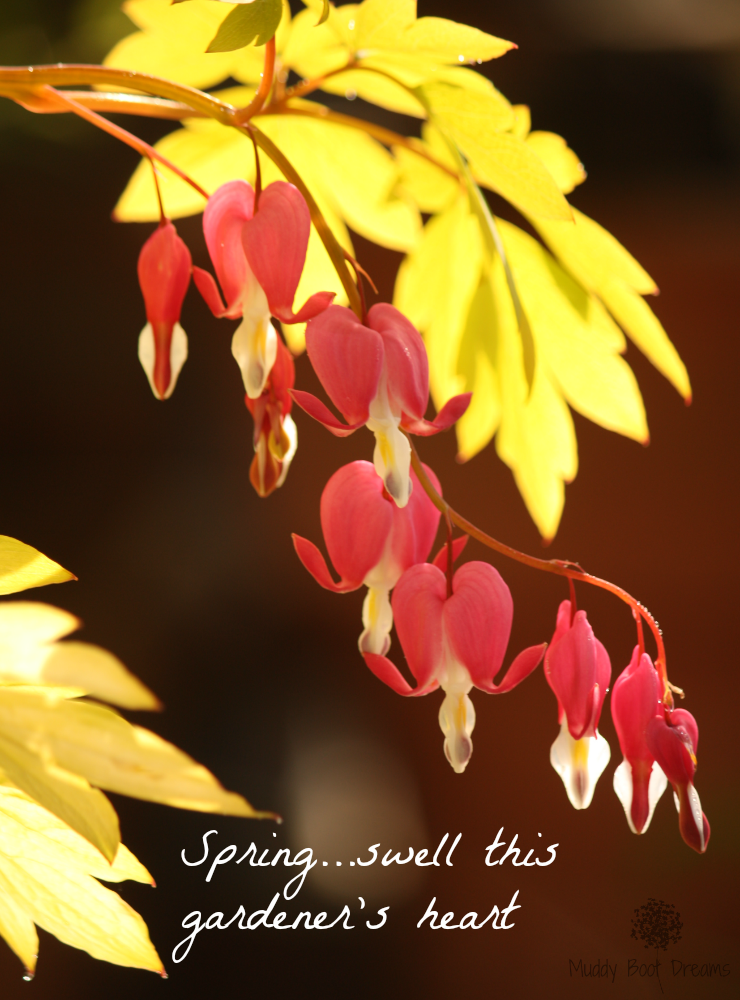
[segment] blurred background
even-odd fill
[[[558,729],[556,703],[540,671],[503,701],[476,694],[475,752],[465,776],[454,775],[442,753],[437,694],[407,702],[367,672],[356,650],[362,595],[331,596],[312,581],[293,555],[291,530],[320,543],[319,496],[338,465],[371,454],[366,432],[340,442],[299,413],[300,448],[284,488],[264,502],[250,488],[251,424],[229,346],[232,324],[215,321],[192,290],[182,313],[191,353],[171,401],[154,400],[135,354],[144,313],[136,278],[136,257],[152,226],[113,224],[109,213],[137,161],[134,153],[68,116],[34,116],[7,102],[0,104],[0,190],[2,194],[2,297],[0,351],[1,531],[36,546],[78,574],[79,582],[28,595],[69,609],[86,623],[80,637],[111,649],[164,700],[164,715],[136,718],[210,767],[227,786],[286,817],[282,826],[179,812],[114,796],[125,842],[155,874],[158,890],[124,883],[119,890],[145,917],[171,979],[98,963],[42,932],[37,980],[23,984],[18,960],[0,944],[2,997],[212,997],[248,991],[286,997],[513,997],[590,995],[602,986],[569,974],[569,960],[618,964],[612,996],[655,996],[655,980],[627,976],[627,959],[655,960],[630,938],[632,911],[653,896],[676,905],[684,924],[682,940],[661,957],[664,991],[674,996],[735,996],[740,971],[735,918],[738,885],[737,620],[738,291],[740,278],[740,5],[737,0],[551,0],[419,2],[419,14],[451,17],[517,42],[520,49],[482,68],[510,100],[532,106],[533,127],[564,134],[590,175],[571,200],[617,235],[662,288],[654,307],[689,367],[695,394],[690,409],[632,346],[627,355],[645,395],[652,442],[647,450],[576,417],[581,467],[549,556],[572,559],[627,588],[655,612],[665,632],[672,681],[685,687],[701,732],[697,786],[713,830],[709,851],[700,858],[683,845],[669,794],[661,800],[647,836],[632,836],[610,782],[620,755],[607,704],[601,726],[614,755],[587,812],[574,812],[548,759]],[[319,862],[289,912],[352,909],[355,931],[204,931],[182,965],[169,959],[187,913],[259,909],[298,870],[221,868],[207,885],[204,868],[185,868],[179,855],[200,856],[202,834],[212,828],[217,846],[312,848]],[[132,28],[113,0],[4,0],[0,13],[0,64],[95,61]],[[435,468],[453,505],[497,537],[537,555],[542,548],[508,472],[490,447],[466,466],[456,466],[454,438],[450,433],[422,442],[422,456]],[[551,637],[563,583],[494,558],[513,591],[516,612],[509,654]],[[605,594],[581,590],[578,598],[611,656],[615,677],[629,661],[634,633],[628,609]],[[436,847],[445,833],[462,835],[450,868],[347,867],[374,842],[397,851]],[[416,930],[432,896],[442,914],[503,908],[519,890],[512,932]],[[484,854],[499,829],[526,849],[558,842],[557,861],[548,868],[485,867]],[[357,239],[360,259],[389,299],[399,258]],[[672,977],[670,961],[729,964],[729,977]],[[198,264],[208,266],[198,217],[177,223]],[[120,119],[151,142],[171,126]],[[388,923],[378,934],[365,929],[364,917],[389,904]],[[317,392],[306,358],[297,361],[299,385]],[[489,557],[471,543],[464,558]]]

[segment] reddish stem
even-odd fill
[[[560,560],[545,560],[525,554],[489,536],[455,511],[438,493],[426,474],[413,441],[409,438],[412,455],[412,465],[422,487],[440,512],[464,532],[500,554],[530,567],[573,580],[581,581],[608,591],[629,605],[635,618],[642,617],[653,633],[657,648],[655,664],[663,685],[663,703],[667,714],[673,710],[672,692],[679,693],[683,698],[683,692],[668,682],[664,642],[658,625],[651,613],[624,589],[610,582],[575,568],[573,563]]]
[[[128,145],[151,161],[156,160],[160,162],[193,188],[207,201],[210,196],[197,183],[178,167],[159,153],[151,146],[131,133],[68,97],[62,92],[48,85],[44,85],[36,90],[36,96],[64,106],[92,124]]]
[[[265,57],[259,87],[250,104],[236,112],[234,116],[234,122],[238,125],[244,125],[263,108],[270,94],[273,83],[276,51],[275,46],[275,38],[274,36],[265,44]]]

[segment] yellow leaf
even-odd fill
[[[426,54],[441,62],[471,62],[486,61],[500,56],[513,47],[511,43],[482,32],[475,28],[437,17],[416,18],[416,0],[366,0],[356,9],[353,42],[354,51],[359,53],[368,50],[386,50]]]
[[[691,402],[692,391],[687,371],[676,349],[668,337],[662,325],[643,298],[623,281],[615,277],[600,287],[599,292],[601,299],[635,344],[661,373],[671,382],[687,403]]]
[[[14,784],[84,837],[110,862],[115,858],[120,838],[118,818],[108,799],[99,790],[91,788],[85,779],[56,766],[50,758],[42,733],[29,732],[22,719],[18,720],[18,707],[24,708],[23,699],[38,697],[33,690],[0,689],[0,767]],[[55,696],[55,702],[62,703],[61,697]]]
[[[215,122],[198,120],[185,123],[186,127],[172,132],[157,143],[155,147],[160,153],[181,168],[206,191],[211,195],[221,184],[238,177],[254,180],[254,155],[251,141],[238,131]],[[151,167],[148,159],[143,159],[135,171],[114,210],[116,220],[127,222],[155,221],[160,217]],[[163,201],[168,217],[175,219],[202,212],[206,202],[193,188],[164,167],[157,166]]]
[[[526,105],[512,105],[512,110],[514,113],[514,123],[512,127],[512,133],[519,138],[525,140],[530,131],[531,127],[531,117],[530,108]]]
[[[541,159],[529,148],[528,144],[509,132],[500,131],[513,125],[514,116],[510,105],[497,97],[465,91],[443,84],[432,83],[418,89],[430,106],[430,118],[465,154],[475,179],[481,184],[500,194],[522,211],[535,216],[561,220],[572,220],[572,214],[569,206]],[[485,109],[486,105],[490,107],[490,114]]]
[[[301,118],[278,115],[259,117],[260,126],[279,146],[297,170],[321,205],[320,197],[357,233],[390,249],[408,251],[415,245],[421,230],[419,214],[413,206],[394,195],[400,173],[393,157],[381,144],[363,132],[350,127],[312,118]]]
[[[224,790],[209,771],[174,746],[147,730],[130,724],[111,710],[102,706],[60,699],[39,689],[35,692],[0,688],[0,729],[19,746],[26,739],[39,759],[73,774],[82,776],[95,786],[135,797],[192,810],[250,817],[266,817],[273,814],[256,812],[242,797]],[[15,775],[8,772],[15,783],[21,785]]]
[[[145,923],[139,915],[115,893],[102,887],[92,876],[107,868],[89,854],[90,864],[85,865],[86,845],[73,832],[68,830],[46,811],[15,789],[3,785],[0,793],[0,931],[24,964],[29,974],[33,974],[37,941],[30,920],[54,934],[63,942],[86,951],[94,957],[121,965],[147,969],[164,974],[162,964],[150,941]],[[116,880],[132,877],[147,881],[140,873],[146,870],[126,851],[120,868],[117,860],[107,877]]]
[[[643,404],[637,383],[630,368],[618,353],[621,337],[600,303],[567,275],[539,243],[513,225],[500,221],[499,226],[525,311],[529,319],[539,356],[543,356],[553,377],[572,407],[601,426],[644,442],[648,435]]]
[[[405,147],[399,146],[392,148],[400,171],[400,186],[402,191],[410,196],[422,212],[434,213],[444,210],[460,191],[460,181],[422,156]],[[425,144],[418,144],[434,156],[432,150]]]
[[[77,689],[79,694],[89,694],[130,709],[156,709],[161,707],[157,698],[111,654],[96,646],[78,642],[56,643],[58,639],[79,627],[80,621],[65,612],[47,605],[24,602],[14,602],[0,605],[0,684],[66,686]]]
[[[421,95],[429,107],[434,118],[447,130],[467,139],[474,138],[484,144],[489,133],[496,133],[508,129],[513,125],[514,117],[511,105],[501,94],[493,89],[487,92],[468,90],[443,81],[434,80],[421,88]]]
[[[104,65],[149,73],[202,89],[210,88],[231,77],[243,82],[259,82],[264,60],[264,50],[252,46],[232,52],[205,53],[224,18],[235,5],[199,0],[172,6],[169,0],[127,0],[122,9],[141,30],[120,41],[106,57]],[[281,47],[289,31],[289,10],[285,2],[283,16],[276,38],[276,44]]]
[[[539,156],[552,176],[560,190],[565,194],[569,193],[586,179],[586,173],[576,154],[568,146],[565,139],[551,132],[535,131],[528,134],[526,138],[527,145]]]
[[[490,281],[487,277],[482,279],[472,300],[461,342],[457,365],[458,372],[464,379],[464,391],[472,391],[473,395],[470,405],[456,425],[459,461],[467,461],[487,445],[497,431],[501,416],[501,404],[497,366],[499,349],[496,326],[496,310]]]
[[[566,226],[537,219],[532,222],[566,269],[586,288],[598,295],[635,344],[688,401],[691,397],[691,387],[685,367],[664,329],[640,295],[655,293],[657,289],[651,277],[616,239],[593,220],[574,209],[575,226]]]
[[[502,460],[512,469],[517,486],[538,529],[545,539],[554,538],[564,505],[564,481],[569,482],[575,477],[578,465],[575,432],[567,405],[549,379],[545,363],[537,363],[530,393],[524,371],[522,345],[500,258],[495,257],[491,266],[492,298],[498,311],[496,331],[497,335],[501,398],[501,423],[496,439],[496,449]]]
[[[74,575],[32,547],[8,536],[0,535],[0,594],[4,595],[21,591],[26,589],[77,579]]]
[[[336,293],[334,304],[347,304],[347,296],[335,269],[316,231],[312,226],[310,234],[306,260],[296,294],[295,300],[300,306],[311,295],[318,291],[332,291]],[[289,347],[294,354],[300,354],[305,348],[305,324],[292,324],[281,323],[282,329]]]
[[[32,920],[10,894],[0,893],[0,937],[4,938],[9,946],[22,962],[29,977],[34,975],[38,952],[38,936]]]
[[[424,334],[430,366],[430,387],[435,405],[439,410],[449,398],[463,390],[463,380],[457,370],[457,360],[466,316],[477,287],[483,260],[483,248],[477,221],[470,215],[467,196],[462,195],[443,213],[434,217],[427,223],[418,247],[402,263],[395,286],[394,303]]]

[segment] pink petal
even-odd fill
[[[442,619],[446,596],[446,582],[444,574],[431,564],[421,563],[410,568],[402,576],[393,593],[392,604],[396,629],[411,672],[417,680],[420,688],[425,688],[435,677],[444,660]]]
[[[326,589],[336,593],[345,593],[358,589],[363,581],[358,582],[342,580],[337,584],[333,581],[323,556],[317,547],[311,542],[296,534],[292,534],[293,543],[297,554],[304,566],[319,584]]]
[[[203,225],[207,247],[227,303],[226,315],[230,318],[236,318],[241,315],[241,302],[245,289],[252,277],[244,252],[241,235],[244,225],[252,218],[254,207],[254,191],[246,181],[237,179],[222,185],[210,198],[204,212]],[[209,305],[209,298],[203,293]]]
[[[611,696],[611,712],[623,755],[634,767],[637,760],[651,764],[654,759],[647,746],[645,739],[646,727],[651,718],[657,714],[660,707],[660,686],[658,674],[647,654],[640,655],[639,647],[635,647],[630,663],[615,681]]]
[[[547,654],[546,667],[551,685],[568,719],[568,728],[573,739],[577,740],[586,735],[593,736],[593,718],[598,716],[606,689],[594,690],[608,663],[608,655],[595,638],[584,611],[576,612],[572,626],[558,639],[558,632],[570,610],[569,602],[562,602],[560,609],[555,638]]]
[[[139,283],[145,303],[147,319],[153,326],[158,323],[168,324],[170,328],[179,321],[183,301],[189,284],[191,271],[191,255],[183,240],[179,237],[173,224],[169,221],[162,225],[147,239],[140,253],[137,267]]]
[[[445,631],[455,656],[467,669],[475,686],[486,690],[501,667],[509,638],[513,613],[513,603],[509,589],[499,574],[490,564],[476,561],[467,563],[457,570],[453,582],[453,594],[446,603],[444,610]]]
[[[648,748],[674,787],[679,787],[693,780],[696,765],[691,755],[695,752],[692,740],[684,719],[680,719],[677,726],[669,725],[661,713],[652,718],[647,725],[645,735]],[[694,730],[697,725],[691,716]],[[690,713],[682,711],[682,716]],[[675,711],[670,718],[675,718]]]
[[[321,521],[325,542],[334,566],[343,578],[361,582],[381,559],[393,526],[394,503],[383,496],[383,485],[371,463],[358,461],[341,468],[330,478],[321,496]]]
[[[313,295],[295,315],[292,311],[293,302],[305,263],[311,223],[309,210],[301,193],[292,184],[278,181],[267,186],[260,196],[258,210],[244,226],[242,232],[243,249],[250,267],[266,295],[272,314],[286,323],[304,322],[316,316],[330,305],[334,297],[333,292],[320,292]]]
[[[411,473],[412,491],[408,504],[402,509],[392,502],[393,518],[393,528],[390,540],[390,546],[393,558],[402,572],[418,563],[424,562],[429,554],[439,525],[440,513],[422,488],[412,468]],[[437,490],[441,494],[441,487],[434,472],[424,464],[425,472]]]
[[[473,393],[464,393],[451,398],[442,408],[432,422],[425,419],[410,419],[405,413],[401,424],[404,429],[419,436],[431,436],[447,429],[451,426],[467,411]]]
[[[511,690],[533,672],[541,661],[547,647],[546,642],[542,644],[530,647],[518,654],[505,674],[500,684],[496,685],[491,681],[485,686],[477,685],[480,689],[493,694],[505,693]]]
[[[406,317],[390,304],[378,303],[369,310],[367,320],[369,327],[379,333],[382,337],[385,354],[389,400],[393,410],[406,413],[417,419],[422,418],[427,407],[429,390],[428,361],[425,347],[419,333]]]
[[[436,566],[444,573],[447,573],[448,563],[448,547],[446,543],[439,549],[432,562]],[[459,557],[466,546],[469,539],[469,535],[463,535],[453,540],[452,544],[453,556],[453,564]]]
[[[307,352],[318,377],[331,400],[351,425],[365,423],[369,416],[369,407],[377,392],[384,360],[383,341],[380,335],[359,323],[351,310],[341,306],[332,306],[309,322],[306,331]]]
[[[363,656],[367,665],[373,674],[399,694],[408,697],[415,697],[425,695],[439,687],[436,679],[432,679],[426,686],[418,685],[415,689],[411,687],[394,664],[386,657],[376,654],[365,652]]]
[[[196,266],[192,268],[194,282],[200,293],[213,314],[218,318],[222,318],[226,316],[229,311],[224,304],[214,278],[210,273]]]
[[[294,401],[307,413],[324,426],[337,437],[346,437],[364,425],[365,419],[350,425],[342,424],[328,409],[325,404],[311,394],[302,390],[291,389],[290,394]]]

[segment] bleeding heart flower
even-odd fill
[[[384,656],[366,652],[365,660],[372,672],[400,695],[420,697],[440,687],[447,693],[439,712],[440,726],[445,736],[444,749],[448,760],[457,773],[464,771],[472,753],[471,735],[475,722],[475,712],[468,694],[473,686],[487,693],[498,694],[510,691],[533,671],[541,660],[547,644],[530,647],[517,656],[498,685],[492,680],[501,668],[509,638],[513,614],[513,603],[508,586],[493,567],[483,562],[469,562],[456,571],[452,584],[453,595],[448,596],[446,575],[439,566],[430,564],[415,565],[404,573],[394,591],[392,605],[397,632],[410,670],[417,681],[416,689],[411,687],[395,665]]]
[[[188,354],[187,337],[179,322],[182,305],[189,284],[191,272],[191,254],[171,222],[164,220],[148,239],[140,252],[137,270],[148,322],[139,335],[138,356],[155,396],[163,400],[172,394],[179,374]]]
[[[293,535],[296,552],[306,568],[323,587],[338,593],[355,590],[364,584],[369,588],[363,607],[363,631],[359,641],[360,651],[383,654],[389,650],[393,616],[388,595],[405,570],[427,558],[437,531],[440,514],[421,487],[414,491],[407,506],[400,510],[388,495],[370,462],[356,461],[338,470],[327,483],[321,498],[321,520],[324,537],[330,557],[341,578],[340,583],[335,583],[318,548],[306,539]],[[442,490],[433,471],[423,466],[437,490]],[[418,485],[414,471],[412,480]]]
[[[577,809],[587,808],[591,803],[596,783],[611,757],[608,742],[596,730],[611,675],[611,665],[605,648],[595,637],[584,611],[578,611],[572,616],[571,601],[565,600],[559,607],[555,632],[545,658],[544,669],[546,678],[557,698],[561,731],[551,748],[550,762],[563,781],[571,804]]]
[[[243,318],[232,339],[232,352],[241,370],[247,395],[253,399],[260,397],[277,355],[277,334],[270,321],[271,315],[286,323],[304,322],[326,309],[335,293],[319,292],[311,296],[296,314],[291,309],[305,261],[310,229],[310,213],[301,193],[291,184],[278,181],[267,186],[260,196],[256,213],[254,190],[245,180],[234,180],[221,186],[209,199],[203,218],[204,234],[211,258],[227,302],[225,306],[212,274],[197,267],[193,269],[195,283],[215,317]]]
[[[624,759],[614,773],[614,789],[622,804],[631,830],[635,833],[644,833],[649,825],[657,802],[667,787],[667,778],[648,747],[645,734],[649,723],[656,714],[663,714],[660,679],[650,657],[635,647],[630,663],[615,681],[611,696],[611,711]]]
[[[421,435],[431,435],[450,427],[466,410],[471,397],[469,393],[452,397],[432,422],[424,419],[429,393],[428,361],[421,335],[398,310],[385,302],[369,309],[366,326],[359,322],[353,312],[346,307],[332,306],[308,324],[305,336],[308,355],[326,392],[349,423],[342,424],[319,399],[306,392],[294,391],[293,395],[300,406],[337,436],[346,436],[365,424],[376,435],[374,465],[388,492],[400,507],[406,506],[410,493],[410,445],[403,431]]]
[[[709,842],[710,826],[701,808],[701,804],[693,782],[696,766],[696,751],[698,744],[698,727],[694,718],[688,711],[677,709],[666,719],[662,712],[651,719],[647,726],[645,735],[647,747],[673,786],[675,803],[679,814],[679,827],[683,840],[698,853],[704,853]]]
[[[250,480],[258,495],[266,498],[285,481],[291,463],[297,449],[297,428],[290,414],[292,399],[290,392],[295,380],[295,369],[292,356],[280,337],[277,337],[277,350],[276,359],[261,395],[256,399],[245,398],[246,405],[254,419],[254,445],[255,455],[250,468]]]

